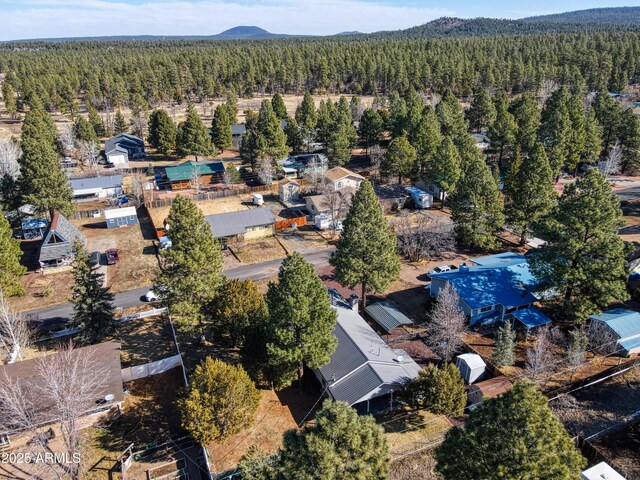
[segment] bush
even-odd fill
[[[455,365],[449,363],[440,368],[430,363],[425,370],[420,371],[419,376],[404,386],[402,396],[412,408],[424,408],[435,414],[443,414],[462,415],[466,402],[466,396],[463,379]]]

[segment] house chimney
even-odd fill
[[[464,273],[470,272],[469,271],[469,267],[465,264],[461,264],[459,268],[459,272]]]
[[[351,294],[347,300],[352,310],[358,312],[359,298],[356,294]]]

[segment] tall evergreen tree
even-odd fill
[[[82,116],[78,116],[74,125],[74,135],[76,140],[80,141],[93,142],[98,143],[98,137],[91,123]]]
[[[524,245],[534,223],[548,213],[558,199],[554,189],[552,173],[544,148],[539,141],[533,147],[529,155],[523,156],[518,153],[511,165],[505,180],[504,190],[505,196],[505,210],[507,221],[520,235],[520,244]]]
[[[226,100],[225,105],[228,111],[228,117],[231,124],[237,124],[237,116],[239,108],[239,104],[237,95],[234,91],[230,91],[227,95],[227,99]]]
[[[273,160],[285,157],[288,153],[288,148],[286,142],[287,138],[281,126],[281,122],[273,111],[271,104],[268,100],[263,100],[258,116],[256,126],[258,133],[258,155]]]
[[[605,156],[611,147],[615,142],[621,122],[622,107],[606,90],[598,92],[594,101],[593,107],[595,115],[601,127],[604,150]]]
[[[457,149],[450,138],[444,136],[436,151],[429,172],[429,178],[439,187],[442,192],[442,208],[444,208],[446,196],[454,190],[461,174],[461,159]]]
[[[640,118],[634,113],[632,109],[626,109],[621,116],[621,121],[618,133],[622,153],[623,171],[629,174],[637,174],[640,170]]]
[[[327,398],[322,405],[322,409],[316,413],[314,425],[298,430],[291,430],[285,433],[283,448],[276,463],[281,478],[305,480],[340,480],[344,479],[373,480],[384,480],[388,478],[390,459],[389,447],[382,427],[378,425],[373,417],[368,415],[361,416],[345,402],[333,402]]]
[[[273,383],[279,388],[289,386],[296,378],[301,382],[305,365],[310,368],[319,368],[327,364],[337,345],[337,341],[332,332],[336,323],[337,315],[331,304],[329,293],[315,272],[313,266],[304,259],[300,253],[295,252],[283,261],[278,274],[278,283],[270,283],[267,295],[271,335],[266,347],[270,366],[274,374]]]
[[[8,114],[11,119],[15,119],[17,116],[17,103],[14,90],[11,84],[5,80],[2,85],[2,97],[5,104],[5,108]]]
[[[390,104],[389,113],[389,127],[392,137],[406,136],[408,132],[407,117],[407,107],[405,99],[401,97],[397,91],[394,91],[390,97],[389,106]]]
[[[315,137],[315,131],[318,118],[313,98],[309,92],[306,92],[301,103],[298,106],[295,113],[295,117],[298,124],[303,129],[303,137],[308,147]]]
[[[509,111],[513,116],[517,126],[515,133],[515,141],[523,153],[527,153],[533,146],[537,140],[538,130],[540,126],[541,116],[541,111],[534,96],[530,93],[526,93],[512,101],[509,107]]]
[[[560,421],[554,416],[544,396],[531,383],[522,382],[516,384],[507,392],[495,398],[485,400],[482,406],[471,413],[463,428],[456,427],[447,433],[444,443],[436,450],[437,470],[444,480],[474,480],[499,476],[503,478],[571,480],[578,477],[586,462],[575,447],[571,438]]]
[[[24,294],[24,288],[21,282],[21,278],[26,272],[26,268],[20,264],[22,253],[19,240],[13,238],[13,232],[8,221],[0,209],[0,290],[7,296],[21,295]]]
[[[450,89],[447,89],[436,107],[436,113],[441,127],[441,131],[444,136],[449,136],[457,146],[460,140],[467,134],[467,125],[463,110],[461,105]]]
[[[187,108],[187,113],[185,121],[180,123],[177,130],[177,136],[176,140],[178,153],[182,156],[194,155],[197,162],[199,156],[205,156],[210,155],[213,151],[213,145],[210,138],[209,133],[204,125],[193,104],[189,104]]]
[[[389,225],[371,184],[364,180],[353,198],[351,206],[344,223],[344,229],[330,260],[331,265],[335,267],[335,277],[342,284],[351,288],[361,283],[362,306],[366,306],[366,293],[371,292],[382,292],[394,281],[398,278],[401,263],[397,248],[397,239]]]
[[[328,159],[331,166],[343,166],[351,159],[352,151],[352,126],[339,122],[334,126],[329,135],[326,142]]]
[[[120,110],[117,110],[115,115],[114,126],[114,132],[116,135],[122,133],[127,133],[129,129],[129,124]]]
[[[73,194],[66,175],[60,164],[56,148],[57,141],[55,124],[38,99],[34,100],[23,124],[21,143],[22,155],[20,159],[21,170],[19,179],[20,187],[23,197],[23,202],[33,205],[36,214],[42,215],[47,213],[52,219],[54,211],[58,210],[65,215],[73,213],[73,206],[71,201]]]
[[[286,142],[287,146],[291,148],[294,153],[299,151],[303,143],[302,131],[293,117],[290,116],[286,118],[287,123],[285,127],[284,132],[286,136]]]
[[[167,221],[172,247],[161,252],[161,270],[154,281],[154,289],[174,315],[179,315],[184,323],[202,322],[206,315],[206,308],[216,296],[222,283],[222,254],[220,242],[213,236],[210,225],[206,222],[202,213],[195,203],[185,197],[177,196],[172,204]]]
[[[504,220],[502,197],[497,184],[479,152],[463,165],[462,174],[454,192],[450,197],[449,202],[455,227],[455,232],[460,242],[468,246],[484,249],[492,249],[496,244],[496,234],[503,228]]]
[[[148,129],[149,131],[148,140],[151,146],[157,149],[158,153],[165,155],[171,154],[175,149],[177,131],[175,123],[168,113],[163,109],[157,109],[152,112],[149,119]]]
[[[474,130],[479,131],[487,130],[492,125],[496,118],[496,109],[488,93],[487,89],[480,89],[475,95],[470,108],[467,113],[470,127]]]
[[[271,100],[273,110],[277,117],[282,120],[286,120],[288,117],[286,106],[282,97],[279,93],[276,93]]]
[[[428,171],[437,149],[441,143],[442,137],[440,131],[440,126],[434,109],[429,105],[424,108],[422,118],[415,133],[415,138],[413,144],[416,150],[419,167],[422,174]]]
[[[99,265],[93,264],[90,260],[90,256],[81,242],[76,242],[74,246],[75,252],[75,259],[73,267],[73,274],[74,282],[71,299],[74,310],[73,322],[80,327],[83,341],[90,344],[98,343],[115,328],[113,301],[115,297],[105,285],[104,274],[99,272]]]
[[[552,94],[545,104],[541,117],[541,123],[539,131],[539,139],[545,147],[554,178],[558,177],[569,156],[569,149],[572,124],[568,108],[569,94],[567,87],[561,87]]]
[[[359,134],[363,141],[367,152],[371,146],[379,143],[382,138],[384,127],[383,121],[377,111],[370,108],[364,109],[359,126]]]
[[[498,366],[512,366],[515,362],[515,332],[510,321],[507,321],[497,329],[495,336],[495,347],[492,356],[492,362]]]
[[[418,173],[417,156],[416,151],[405,136],[395,137],[389,146],[381,163],[380,168],[382,174],[386,176],[393,175],[398,175],[398,184],[402,185],[402,178],[416,178]]]
[[[88,121],[92,126],[94,131],[99,138],[105,136],[105,128],[104,123],[102,119],[99,115],[95,108],[90,105],[87,106],[88,116]]]
[[[231,122],[229,116],[229,110],[226,105],[221,104],[216,107],[212,121],[211,134],[212,141],[216,148],[222,152],[232,146],[232,139]]]
[[[616,231],[622,226],[620,204],[603,174],[594,169],[590,169],[574,183],[566,185],[558,204],[548,216],[535,225],[534,234],[547,242],[545,246],[530,256],[530,267],[543,288],[558,291],[562,295],[564,313],[578,321],[584,321],[591,315],[615,301],[622,301],[627,298],[624,244]]]
[[[257,124],[258,116],[256,112],[249,110],[245,111],[245,122],[246,132],[242,139],[239,150],[243,165],[250,165],[254,173],[256,170],[259,153],[259,134]]]
[[[492,147],[498,149],[498,165],[502,166],[503,155],[512,147],[516,137],[517,126],[512,115],[508,110],[508,101],[505,95],[497,97],[495,106],[496,112],[496,118],[489,128],[488,136],[491,141]]]

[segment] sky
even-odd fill
[[[0,40],[121,35],[212,35],[238,25],[255,25],[274,33],[313,35],[328,35],[346,31],[370,32],[401,29],[422,24],[442,16],[469,18],[481,16],[499,18],[516,18],[590,8],[629,5],[629,1],[557,0],[492,0],[229,0],[0,0]]]

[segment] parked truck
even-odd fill
[[[421,209],[426,209],[432,207],[433,203],[433,196],[430,194],[418,188],[414,187],[404,187],[408,194],[409,193],[416,208]]]

